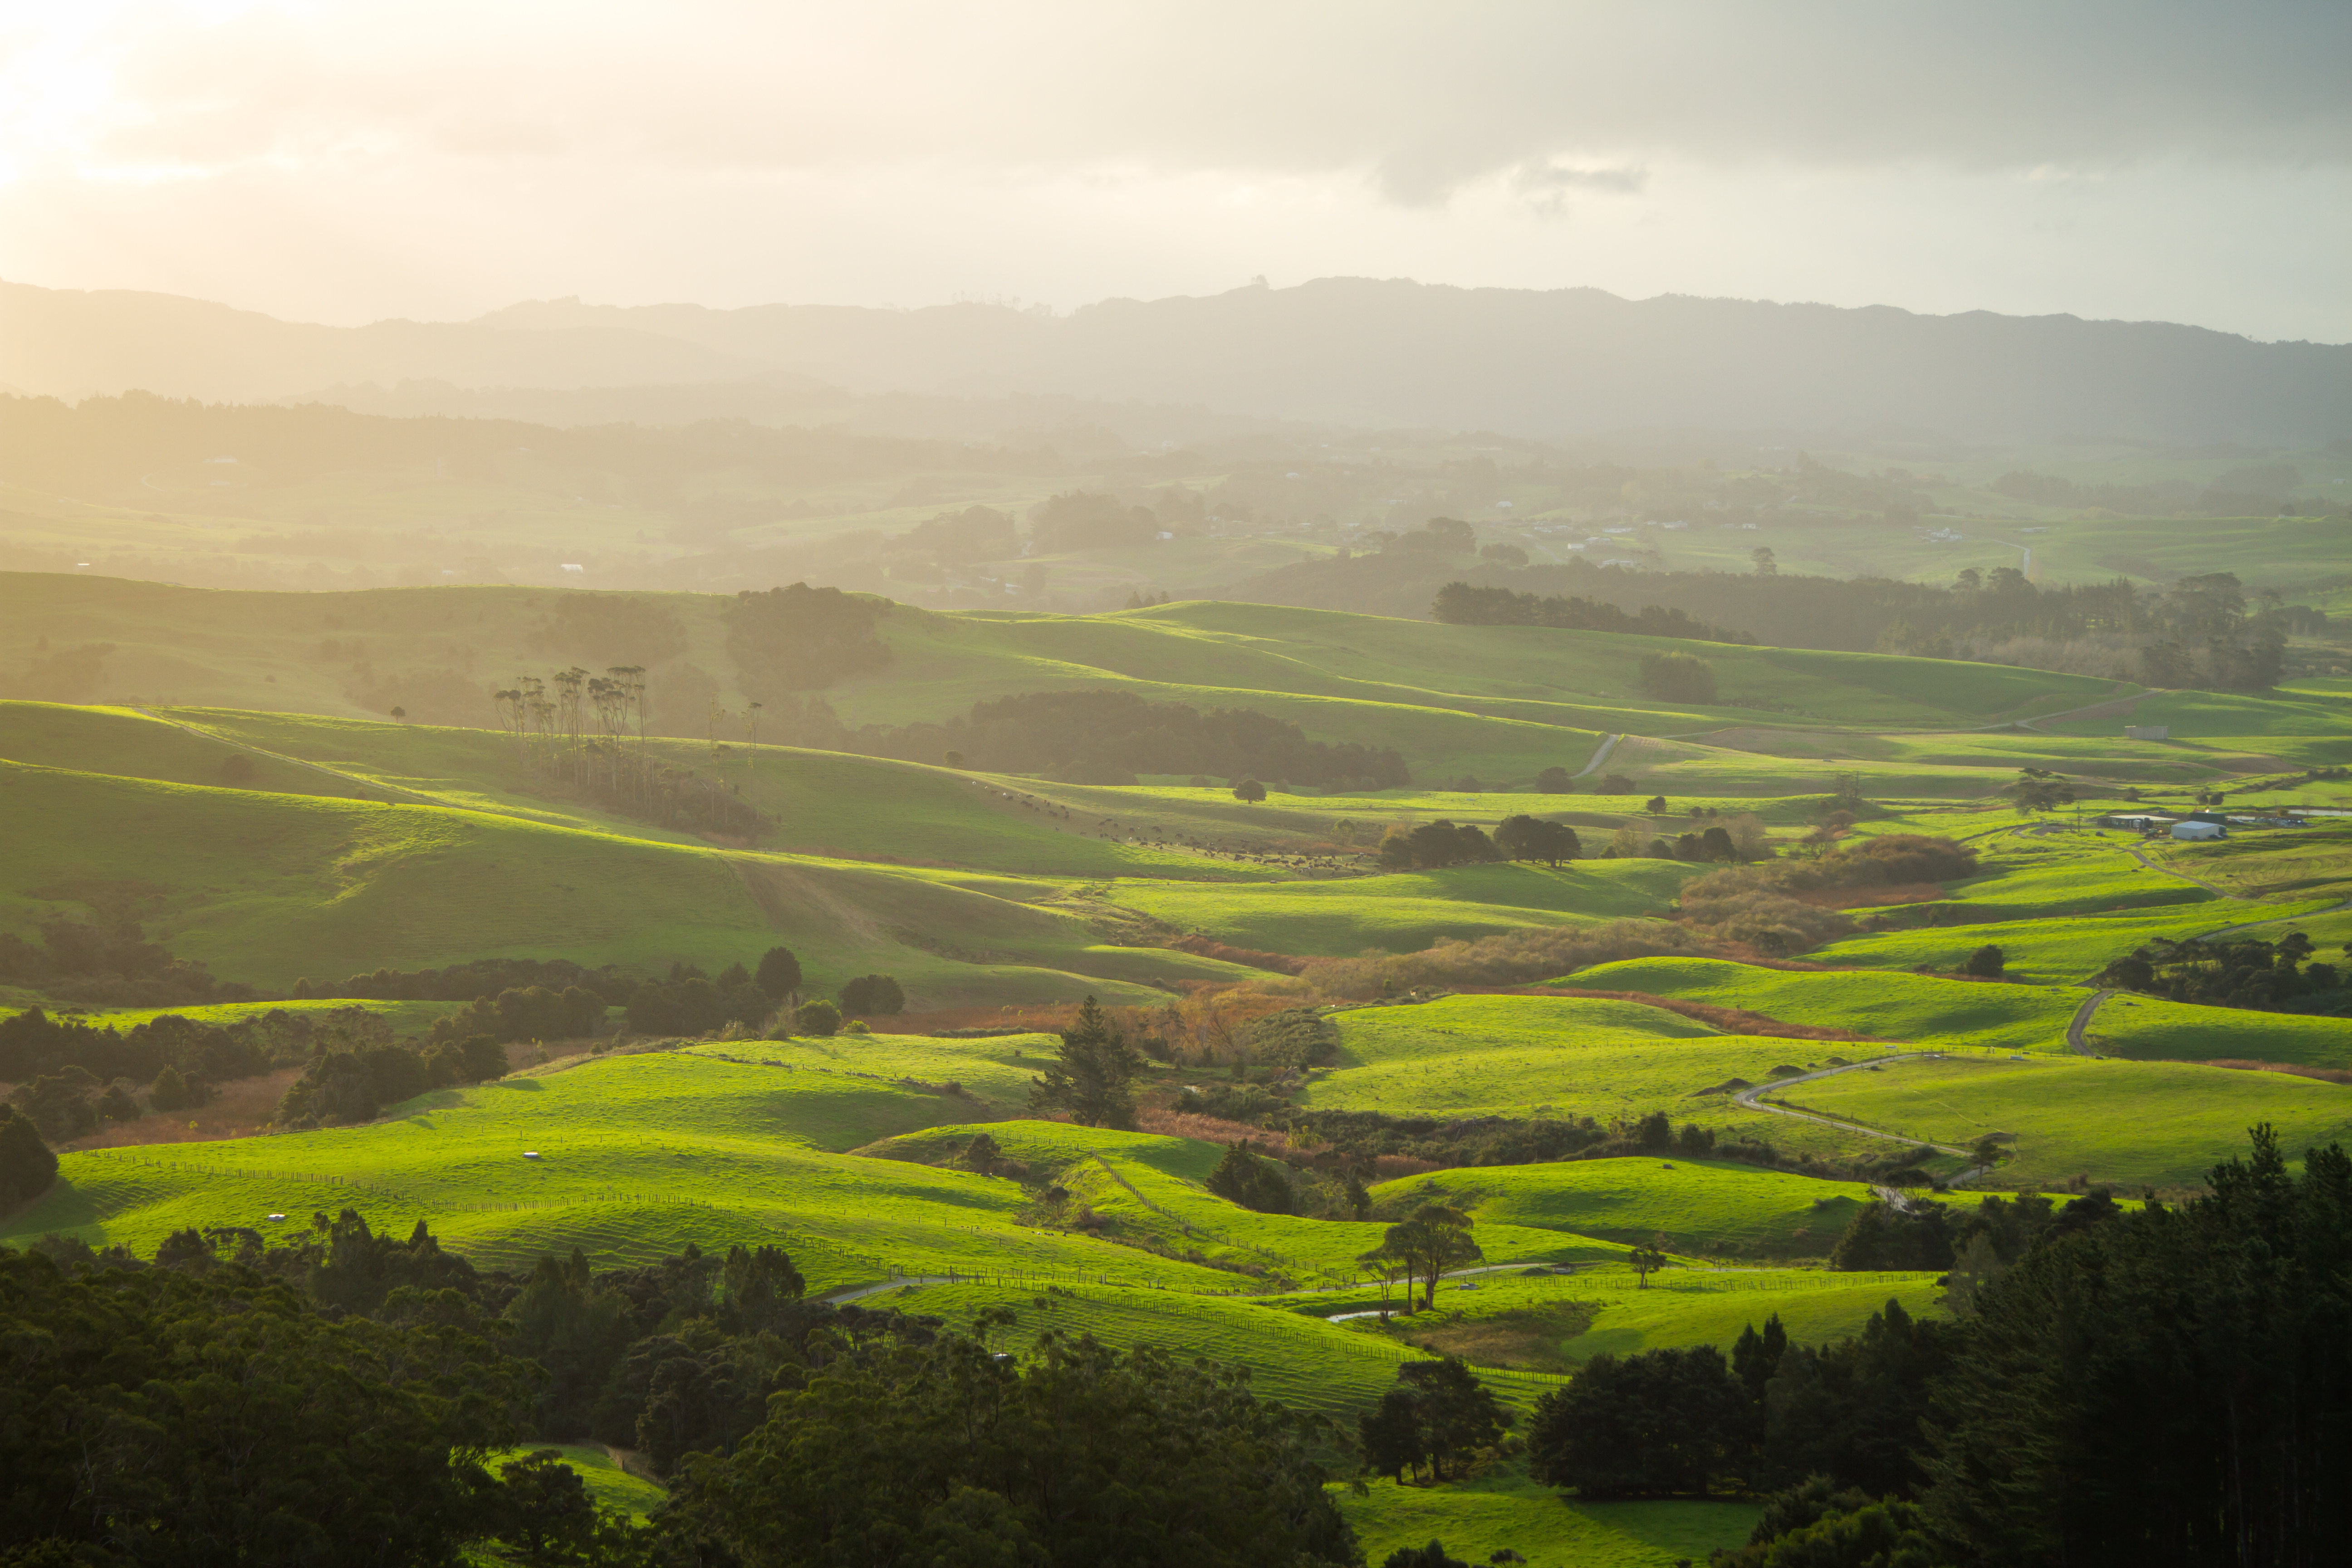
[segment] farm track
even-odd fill
[[[1836,1119],[1766,1102],[1759,1098],[1768,1092],[1839,1074],[1904,1061],[1942,1059],[1939,1052],[1907,1052],[1774,1079],[1735,1093],[1733,1103],[1757,1110],[1805,1121],[1890,1142],[1930,1148],[1948,1154],[1966,1156],[1969,1151],[1920,1139],[1883,1132]]]
[[[2066,1028],[2065,1042],[2069,1050],[2079,1055],[2089,1055],[2084,1033],[2092,1018],[2103,1003],[2115,993],[2102,988],[2096,991],[2076,1009]]]
[[[1618,742],[1625,738],[1622,733],[1607,735],[1591,758],[1572,778],[1582,778],[1592,773],[1602,765]]]
[[[2237,924],[2201,933],[2196,940],[2207,941],[2228,936],[2286,920],[2315,919],[2323,916],[2352,910],[2352,898],[2333,906],[2301,915],[2279,915],[2262,920]]]

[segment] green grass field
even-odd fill
[[[2215,900],[2177,912],[2169,909],[2102,916],[2071,916],[1895,931],[1861,935],[1833,942],[1805,955],[1811,962],[1864,968],[1956,970],[1983,945],[1998,945],[2005,955],[2007,975],[2031,982],[2064,984],[2084,980],[2115,959],[2158,937],[2179,941],[2242,921],[2284,920],[2328,907],[2325,902],[2242,904]]]
[[[2128,994],[2116,994],[2103,1002],[2085,1032],[2093,1051],[2138,1059],[2208,1060],[2252,1060],[2341,1068],[2352,1068],[2352,1017],[2305,1016],[2189,1005]]]
[[[1361,1496],[1335,1489],[1335,1499],[1371,1563],[1381,1563],[1393,1552],[1441,1540],[1450,1556],[1473,1563],[1485,1562],[1497,1550],[1517,1551],[1532,1568],[1675,1568],[1679,1563],[1703,1562],[1713,1550],[1741,1545],[1752,1531],[1759,1510],[1755,1504],[1717,1500],[1592,1502],[1567,1499],[1535,1483],[1517,1466],[1500,1466],[1456,1484],[1401,1486],[1385,1479],[1374,1480]]]
[[[1795,1125],[1728,1107],[1727,1096],[1693,1097],[1735,1078],[1762,1082],[1778,1065],[1809,1066],[1872,1053],[1872,1047],[1724,1034],[1662,1009],[1601,999],[1460,995],[1421,1005],[1361,1008],[1333,1015],[1342,1039],[1339,1065],[1317,1074],[1298,1099],[1314,1109],[1377,1110],[1397,1115],[1635,1118],[1657,1109],[1702,1125],[1782,1134]]]
[[[1662,1156],[1458,1169],[1391,1181],[1372,1189],[1375,1199],[1386,1205],[1443,1200],[1464,1207],[1480,1222],[1556,1229],[1633,1244],[1664,1235],[1672,1251],[1696,1253],[1765,1252],[1799,1256],[1823,1256],[1860,1205],[1873,1200],[1868,1186],[1769,1171],[1739,1163]]]
[[[1129,880],[1112,886],[1110,900],[1189,931],[1200,931],[1235,946],[1309,955],[1352,955],[1373,946],[1395,952],[1416,952],[1443,937],[1468,939],[1517,928],[1663,913],[1695,868],[1671,861],[1639,859],[1573,863],[1553,871],[1533,864],[1478,866],[1331,880],[1232,885]]]
[[[1943,1292],[1934,1274],[1847,1273],[1816,1269],[1729,1270],[1670,1268],[1652,1275],[1645,1285],[1627,1268],[1613,1268],[1566,1276],[1494,1276],[1441,1283],[1433,1305],[1412,1314],[1349,1318],[1344,1325],[1361,1336],[1462,1354],[1474,1363],[1567,1373],[1596,1354],[1628,1355],[1648,1350],[1712,1345],[1727,1352],[1744,1330],[1777,1313],[1793,1340],[1811,1344],[1858,1334],[1871,1315],[1895,1299],[1914,1316],[1938,1314]],[[1356,1296],[1299,1308],[1317,1316],[1361,1310],[1366,1298]]]
[[[1992,983],[1885,972],[1811,972],[1778,970],[1711,959],[1653,958],[1601,965],[1579,972],[1562,983],[1583,988],[1637,992],[1748,1010],[1792,1024],[1853,1030],[1882,1040],[1986,1047],[2011,1050],[2064,1050],[2065,1027],[2085,994],[2072,987]]]
[[[2013,1133],[2012,1157],[1997,1173],[2000,1184],[2054,1184],[2082,1173],[2098,1181],[2170,1187],[2197,1184],[2215,1163],[2245,1152],[2249,1127],[2271,1121],[2294,1156],[2306,1145],[2352,1139],[2352,1087],[2277,1073],[2230,1070],[2173,1062],[1971,1056],[1892,1064],[1879,1073],[1850,1073],[1796,1086],[1778,1097],[1792,1107],[1845,1118],[1903,1136],[1963,1145],[1990,1131]]]
[[[713,1059],[724,1047],[603,1058],[464,1089],[431,1093],[369,1126],[229,1142],[65,1154],[58,1186],[0,1225],[0,1239],[23,1241],[54,1230],[147,1252],[171,1230],[210,1224],[261,1226],[270,1212],[299,1226],[314,1211],[355,1207],[375,1226],[404,1230],[422,1218],[452,1247],[485,1265],[524,1267],[541,1253],[581,1247],[602,1267],[650,1260],[692,1241],[708,1247],[761,1239],[787,1246],[816,1289],[976,1264],[1224,1290],[1244,1284],[1234,1275],[1074,1235],[1043,1232],[1014,1223],[1026,1199],[1011,1181],[835,1152],[892,1133],[970,1119],[977,1102],[907,1085],[899,1075],[919,1065],[931,1082],[962,1076],[983,1085],[1001,1041],[940,1041],[919,1064],[916,1042],[892,1037],[877,1070],[806,1058],[779,1065]]]
[[[667,1491],[659,1483],[621,1468],[604,1446],[593,1444],[528,1446],[485,1455],[483,1465],[495,1476],[500,1464],[524,1458],[545,1447],[554,1447],[562,1463],[580,1476],[592,1500],[599,1507],[623,1510],[640,1522],[667,1498]]]

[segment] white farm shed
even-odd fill
[[[2183,821],[2173,825],[2169,836],[2176,840],[2202,840],[2218,839],[2225,837],[2225,829],[2216,824],[2195,821]]]

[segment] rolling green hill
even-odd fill
[[[1565,981],[1581,988],[1632,991],[1744,1009],[1798,1025],[1853,1030],[1884,1040],[1981,1046],[2011,1050],[2063,1050],[2066,1026],[2085,994],[2069,987],[1990,983],[1896,973],[1787,971],[1708,959],[1652,958],[1593,966]]]
[[[1482,1116],[1633,1119],[1660,1110],[1699,1125],[1806,1146],[1811,1135],[1802,1125],[1734,1106],[1725,1095],[1705,1093],[1735,1078],[1761,1082],[1780,1065],[1808,1067],[1872,1053],[1873,1047],[1721,1033],[1667,1011],[1626,1001],[1516,995],[1456,995],[1421,1005],[1360,1008],[1331,1015],[1342,1039],[1338,1065],[1316,1074],[1297,1099],[1308,1108],[1457,1118]]]
[[[1464,1207],[1479,1220],[1562,1230],[1636,1244],[1664,1235],[1674,1251],[1720,1253],[1759,1250],[1800,1256],[1823,1256],[1858,1206],[1872,1200],[1868,1186],[1767,1171],[1737,1163],[1661,1156],[1453,1170],[1381,1184],[1372,1195],[1385,1205],[1442,1200]]]
[[[1775,1097],[1793,1107],[1839,1117],[1904,1136],[1962,1145],[1996,1131],[2014,1135],[2013,1157],[2000,1172],[2005,1183],[2054,1184],[2082,1173],[2098,1181],[2171,1186],[2199,1184],[2214,1163],[2244,1152],[2248,1127],[2265,1121],[2276,1126],[2292,1158],[2309,1144],[2352,1139],[2352,1088],[2280,1073],[2231,1070],[2169,1062],[2035,1057],[2020,1059],[1973,1055],[1892,1064],[1880,1073],[1849,1073],[1796,1086]]]

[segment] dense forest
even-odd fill
[[[994,1308],[963,1333],[935,1320],[809,1301],[793,1259],[769,1245],[597,1272],[576,1252],[519,1275],[476,1269],[419,1226],[399,1240],[346,1211],[277,1244],[239,1227],[176,1233],[149,1260],[53,1237],[1,1257],[0,1559],[12,1563],[165,1563],[319,1562],[452,1563],[467,1542],[502,1542],[530,1561],[604,1564],[1217,1565],[1319,1568],[1362,1562],[1324,1483],[1346,1473],[1463,1475],[1501,1453],[1512,1420],[1460,1361],[1415,1362],[1351,1433],[1254,1396],[1238,1374],[1055,1332],[1055,1295],[1036,1299],[1034,1350],[1016,1358],[992,1346],[1023,1314]],[[1991,1198],[1959,1224],[1875,1205],[1855,1222],[1870,1267],[1946,1268],[1952,1318],[1915,1320],[1892,1302],[1854,1339],[1806,1346],[1769,1317],[1734,1345],[1601,1355],[1538,1403],[1512,1443],[1538,1479],[1582,1500],[1760,1494],[1766,1502],[1750,1542],[1717,1558],[1727,1568],[2321,1563],[2352,1524],[2352,1159],[2335,1146],[2307,1151],[2298,1177],[2268,1127],[2253,1129],[2252,1154],[2214,1168],[2206,1197],[2127,1208],[2102,1188],[2064,1204]],[[485,1466],[488,1450],[588,1437],[636,1450],[672,1487],[650,1526],[594,1508],[549,1456]],[[1466,1218],[1433,1204],[1388,1236],[1433,1235],[1429,1258],[1477,1256]],[[13,1156],[22,1122],[0,1116],[0,1153]]]

